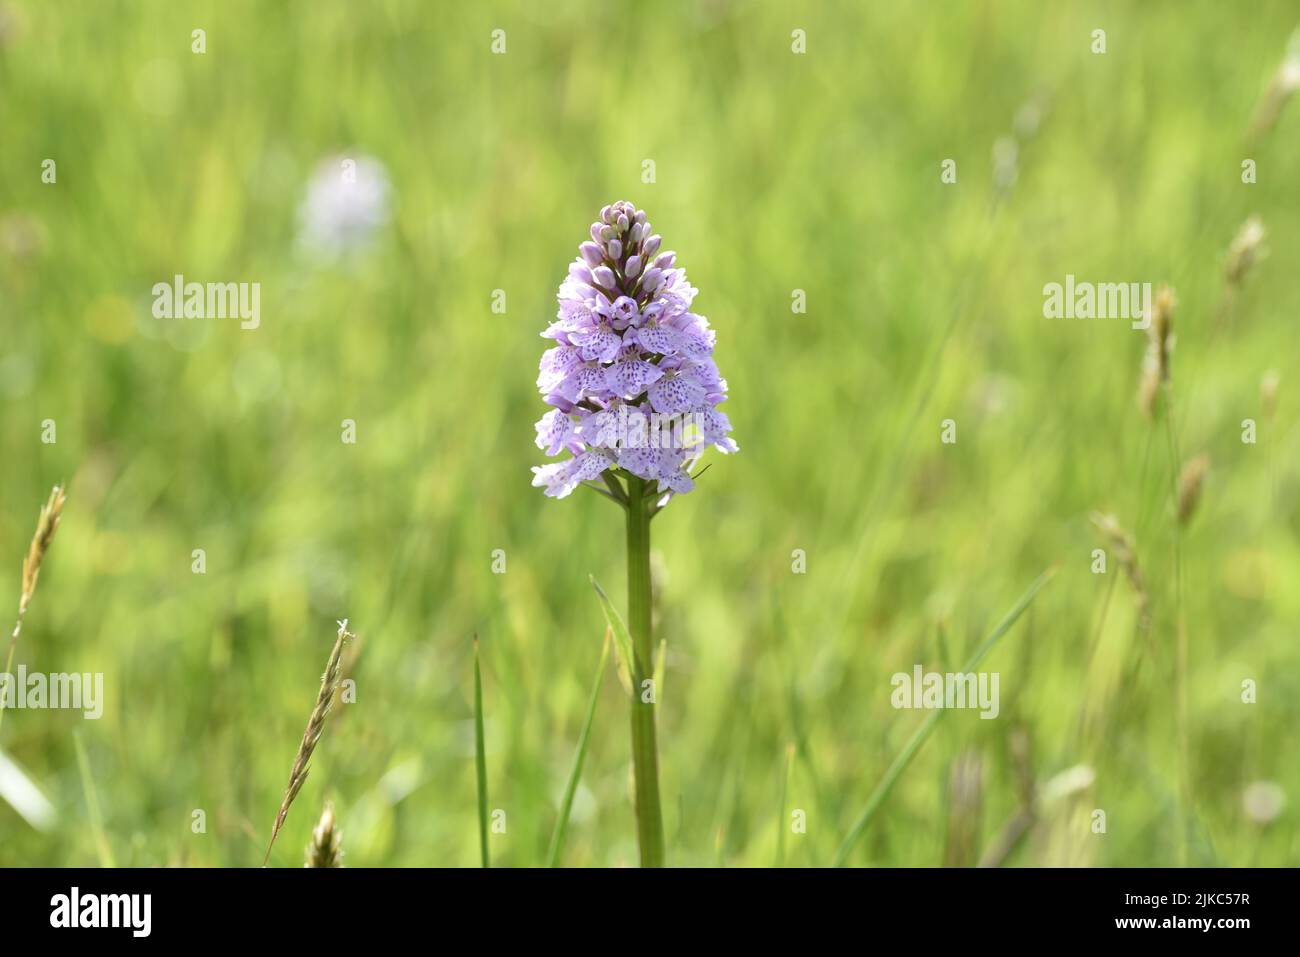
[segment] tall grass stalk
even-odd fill
[[[547,854],[547,867],[558,867],[565,839],[573,802],[585,761],[602,681],[608,662],[610,648],[613,638],[613,628],[607,627],[598,666],[593,682],[586,715],[575,755],[574,762],[564,792]]]
[[[475,744],[480,854],[482,867],[486,868],[490,867],[488,832],[488,802],[485,746],[479,642],[476,636],[473,643],[475,735]]]
[[[111,848],[106,835],[96,790],[84,746],[81,731],[73,731],[73,740],[92,830],[101,867],[114,868],[115,864]]]
[[[41,567],[59,525],[66,498],[63,487],[56,485],[52,490],[46,504],[41,508],[36,528],[24,561],[18,613],[16,622],[10,637],[5,667],[3,675],[12,676],[14,653],[28,607],[35,590]],[[3,723],[7,694],[1,694],[0,699],[0,727]],[[6,677],[6,681],[12,681],[12,677]]]
[[[794,742],[787,745],[781,785],[781,796],[778,820],[777,849],[775,866],[779,868],[784,866],[785,857],[786,833],[789,828],[786,812],[796,750]]]
[[[947,713],[947,709],[940,708],[930,712],[926,718],[886,771],[884,776],[871,795],[864,809],[842,842],[833,862],[836,867],[844,866],[851,852],[864,833],[910,763]],[[1009,612],[977,647],[962,669],[963,673],[972,672],[1027,609],[1041,589],[1057,573],[1054,566],[1041,574],[1029,587]]]
[[[1003,866],[1017,850],[1037,822],[1038,788],[1032,760],[1032,742],[1027,728],[1017,728],[1012,731],[1009,740],[1009,747],[1016,770],[1020,805],[998,832],[996,837],[986,848],[976,865],[981,868],[994,868]]]
[[[1177,808],[1178,840],[1177,844],[1179,865],[1185,867],[1189,864],[1189,830],[1191,795],[1190,772],[1190,737],[1187,699],[1188,667],[1188,639],[1182,599],[1181,545],[1182,517],[1179,513],[1179,497],[1178,477],[1181,469],[1177,446],[1172,390],[1171,384],[1166,383],[1165,421],[1170,460],[1171,490],[1171,506],[1174,510],[1172,547],[1173,551],[1176,643],[1175,682],[1178,771]]]

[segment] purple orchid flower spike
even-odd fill
[[[737,451],[727,416],[716,409],[727,398],[727,385],[712,359],[716,336],[705,318],[690,311],[696,293],[672,252],[660,253],[661,237],[653,234],[645,213],[622,200],[603,209],[559,289],[557,317],[541,335],[557,344],[543,353],[537,387],[552,409],[536,424],[537,446],[551,456],[568,453],[565,460],[533,468],[533,485],[544,488],[546,496],[564,498],[580,485],[603,477],[608,487],[590,486],[614,498],[626,498],[625,482],[634,477],[654,487],[657,511],[670,497],[693,489],[692,470],[710,444],[725,453]]]

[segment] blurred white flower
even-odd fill
[[[323,161],[314,173],[299,211],[300,241],[303,247],[323,258],[334,259],[368,245],[377,230],[389,221],[391,185],[385,168],[379,160],[368,156],[336,156]]]
[[[1263,825],[1270,823],[1279,816],[1286,804],[1285,792],[1277,783],[1270,781],[1256,781],[1248,785],[1243,791],[1243,807],[1246,815],[1253,823]]]

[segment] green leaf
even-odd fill
[[[27,824],[39,831],[49,831],[57,821],[57,811],[41,790],[28,775],[0,749],[0,799],[11,806]]]
[[[789,827],[786,816],[786,809],[796,753],[796,745],[792,742],[786,747],[786,758],[781,785],[781,797],[778,820],[778,841],[775,867],[780,868],[785,867],[785,836]]]
[[[574,798],[584,764],[603,676],[607,665],[612,638],[612,628],[607,627],[598,666],[593,683],[584,725],[580,737],[573,765],[566,786],[548,851],[548,867],[558,867]]]
[[[617,670],[620,682],[628,696],[633,695],[632,674],[632,665],[634,658],[632,642],[628,628],[623,619],[593,575],[589,578],[599,598],[609,629],[613,632]]]

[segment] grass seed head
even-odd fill
[[[269,860],[269,855],[290,808],[306,780],[310,770],[310,760],[321,737],[340,684],[342,670],[341,663],[344,644],[354,636],[347,630],[347,619],[339,622],[338,633],[323,675],[316,703],[313,709],[292,767],[288,785],[275,820],[271,837],[263,863]]]
[[[1242,225],[1229,246],[1225,270],[1227,282],[1234,288],[1242,285],[1254,265],[1266,256],[1267,252],[1265,245],[1267,231],[1258,216],[1252,216]]]
[[[1209,471],[1210,461],[1207,455],[1201,454],[1186,462],[1179,475],[1177,490],[1177,513],[1179,523],[1185,525],[1193,515],[1200,500],[1205,478]]]
[[[338,828],[332,803],[327,801],[320,819],[312,834],[311,840],[307,846],[305,868],[341,868],[343,854],[341,842],[343,833]]]
[[[1251,136],[1257,139],[1269,133],[1275,125],[1282,111],[1300,86],[1300,28],[1291,34],[1285,56],[1273,75],[1256,111],[1251,127]]]
[[[1170,380],[1172,356],[1175,343],[1173,321],[1177,303],[1173,290],[1168,285],[1162,285],[1158,290],[1151,304],[1147,330],[1148,340],[1138,398],[1140,408],[1148,418],[1153,417],[1157,404],[1161,387]]]
[[[1144,577],[1138,563],[1133,538],[1118,522],[1113,514],[1093,512],[1091,519],[1100,532],[1127,576],[1134,591],[1134,598],[1138,613],[1139,626],[1144,632],[1148,631],[1150,624],[1150,600]]]
[[[42,563],[49,549],[60,522],[62,510],[66,500],[64,490],[59,486],[54,486],[47,502],[41,509],[36,529],[23,565],[22,587],[19,609],[20,616],[24,614],[35,590]]]

